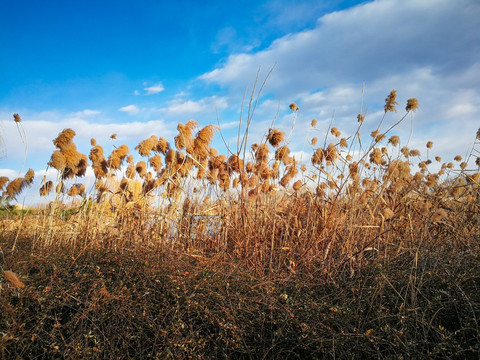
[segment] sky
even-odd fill
[[[309,141],[314,135],[324,139],[330,123],[348,137],[356,131],[358,112],[365,113],[365,130],[375,129],[383,115],[384,100],[391,90],[397,89],[398,111],[387,116],[383,125],[387,127],[402,118],[407,98],[418,98],[420,106],[413,116],[393,130],[409,147],[424,150],[427,140],[435,142],[431,152],[451,161],[456,154],[466,156],[471,150],[480,122],[480,29],[480,2],[476,0],[394,0],[350,1],[335,0],[219,1],[83,1],[53,0],[44,2],[0,0],[0,176],[17,177],[32,167],[40,178],[45,172],[54,147],[52,141],[62,129],[71,128],[76,132],[75,142],[79,150],[88,155],[91,138],[95,138],[108,155],[115,146],[125,143],[133,150],[136,144],[152,135],[163,136],[172,142],[179,122],[195,119],[202,126],[219,123],[221,131],[215,137],[214,146],[235,151],[240,118],[244,129],[250,97],[258,100],[249,131],[249,142],[259,142],[272,125],[290,134],[290,147],[307,163],[312,150]],[[22,117],[21,129],[12,119],[15,112]],[[293,101],[301,109],[294,115],[288,108]],[[314,130],[309,124],[314,117],[319,121]],[[115,132],[117,140],[109,139]]]

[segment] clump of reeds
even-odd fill
[[[83,184],[73,184],[69,190],[68,191],[68,195],[72,197],[79,195],[79,196],[83,196],[85,193],[85,185]]]
[[[23,191],[29,184],[25,178],[21,177],[19,177],[9,182],[7,186],[6,187],[5,193],[12,198],[16,198],[17,196],[23,192]]]
[[[54,151],[48,164],[50,166],[60,171],[62,179],[70,179],[76,176],[81,177],[85,175],[87,170],[88,162],[87,156],[77,151],[77,146],[72,142],[76,134],[72,129],[64,129],[53,142],[53,143],[59,150]]]
[[[120,169],[123,162],[129,154],[130,150],[128,146],[124,144],[113,150],[111,154],[108,158],[107,165],[110,169],[114,170],[118,170]]]

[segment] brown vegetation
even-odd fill
[[[2,287],[0,326],[5,336],[0,346],[3,357],[34,357],[41,353],[66,358],[197,357],[266,358],[394,358],[473,358],[478,355],[480,303],[479,221],[480,205],[479,169],[468,169],[468,164],[479,164],[474,152],[462,164],[440,163],[438,169],[418,150],[400,146],[400,137],[390,134],[395,126],[371,133],[371,145],[361,148],[358,135],[364,123],[363,114],[356,135],[343,138],[337,126],[329,130],[330,141],[313,150],[309,163],[301,164],[291,153],[282,131],[272,128],[247,157],[239,153],[220,154],[210,147],[216,128],[210,125],[194,133],[198,125],[194,120],[178,126],[174,150],[164,138],[153,135],[134,148],[145,160],[135,161],[127,145],[116,147],[106,161],[102,147],[93,141],[89,157],[96,178],[90,194],[78,180],[85,175],[88,158],[75,150],[73,130],[65,129],[54,141],[55,149],[49,164],[60,172],[60,184],[44,181],[40,192],[44,197],[56,188],[55,199],[81,196],[84,201],[69,209],[54,201],[49,208],[16,220],[1,221],[3,266],[25,275],[25,286]],[[8,182],[6,193],[16,195],[34,174]],[[396,91],[392,91],[385,101],[385,114],[396,111]],[[418,107],[416,99],[409,99],[405,113],[397,125]],[[9,245],[17,243],[16,250],[8,253]],[[299,106],[289,105],[295,116]],[[428,142],[426,151],[431,151],[434,142]],[[0,185],[6,185],[9,179],[0,178]],[[478,152],[479,134],[473,150]]]

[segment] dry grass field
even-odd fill
[[[210,146],[219,128],[213,125],[200,128],[194,120],[178,125],[178,135],[170,140],[152,135],[133,149],[118,143],[111,154],[105,154],[102,146],[93,138],[89,155],[77,152],[74,129],[65,129],[53,141],[56,148],[47,166],[58,171],[57,182],[44,179],[38,193],[49,198],[49,206],[40,210],[11,209],[4,205],[0,221],[0,358],[54,358],[88,359],[177,358],[386,359],[438,358],[475,359],[480,358],[480,200],[479,173],[480,129],[472,140],[471,155],[465,159],[455,154],[444,160],[435,155],[434,138],[421,149],[411,149],[394,133],[398,124],[410,120],[419,104],[413,97],[396,113],[396,91],[392,91],[385,100],[385,115],[375,132],[363,132],[364,114],[353,115],[355,134],[345,138],[333,122],[325,139],[310,138],[311,158],[302,164],[290,153],[288,129],[268,128],[262,142],[247,147],[250,115],[235,149],[219,151]],[[35,173],[31,170],[18,179],[0,178],[3,199],[16,197],[33,182]],[[94,182],[81,181],[92,167]],[[300,109],[294,104],[290,105],[293,115]]]

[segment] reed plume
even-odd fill
[[[48,166],[50,166],[60,171],[64,169],[66,165],[66,162],[64,154],[61,151],[57,150],[53,152],[51,156],[51,160],[48,162]]]
[[[396,90],[392,90],[388,96],[385,100],[385,105],[384,107],[385,113],[390,111],[391,112],[397,111],[396,110],[395,105],[398,105],[398,101],[397,103],[396,98],[397,95]]]
[[[25,178],[19,177],[9,182],[7,186],[5,191],[10,197],[15,198],[28,186],[28,184]]]
[[[69,190],[68,190],[67,194],[72,197],[77,196],[77,195],[81,196],[85,194],[85,185],[83,184],[73,184]]]
[[[141,178],[145,177],[145,176],[147,172],[147,165],[145,161],[139,161],[136,166],[136,170],[138,174]]]
[[[199,124],[194,120],[189,120],[185,125],[181,123],[178,124],[177,129],[179,133],[174,139],[175,145],[178,150],[185,149],[186,153],[193,154],[193,146],[194,142],[193,137],[193,129]]]
[[[24,176],[26,181],[28,185],[31,185],[33,182],[35,174],[34,170],[30,168]]]
[[[132,162],[131,164],[130,162],[126,170],[125,175],[128,179],[134,179],[136,174],[136,164]]]
[[[107,164],[110,169],[115,170],[119,170],[121,167],[123,161],[128,155],[130,151],[128,146],[126,145],[122,145],[115,149],[114,149],[108,159]]]
[[[8,183],[9,179],[8,177],[3,176],[1,177],[0,178],[0,190],[3,190],[4,186]]]
[[[156,150],[157,148],[158,142],[158,138],[154,135],[151,136],[151,137],[147,139],[140,142],[135,148],[139,153],[142,156],[150,156],[151,152]]]
[[[416,111],[418,109],[419,105],[419,103],[417,99],[415,98],[411,98],[407,100],[406,111],[408,112],[412,111]]]
[[[277,129],[270,129],[268,135],[267,134],[267,139],[272,146],[274,147],[278,147],[280,143],[284,141],[285,137],[285,133],[284,132]]]
[[[194,140],[194,153],[197,159],[201,160],[206,158],[209,154],[210,148],[210,144],[213,139],[217,127],[212,125],[208,125],[201,129],[198,133]]]
[[[227,164],[228,166],[229,172],[234,172],[241,173],[244,169],[244,164],[243,160],[239,158],[237,154],[232,154],[228,160]]]
[[[53,189],[53,182],[51,181],[46,181],[41,187],[39,191],[40,195],[43,196],[47,196]]]
[[[151,158],[150,159],[149,161],[151,166],[153,167],[156,172],[160,172],[162,168],[163,164],[162,163],[162,157],[158,154],[157,154]]]
[[[269,152],[270,152],[269,148],[268,148],[267,144],[260,144],[257,149],[256,147],[255,156],[257,162],[264,162],[268,161]]]
[[[168,142],[164,137],[160,137],[157,143],[156,147],[156,151],[163,154],[164,155],[166,154],[170,147],[170,146]]]
[[[53,140],[53,143],[58,149],[63,150],[65,146],[71,143],[76,134],[74,130],[67,128],[62,131],[58,136],[58,137]]]
[[[322,148],[318,148],[314,153],[311,160],[313,165],[321,165],[324,159],[325,155],[325,153],[323,149]]]

